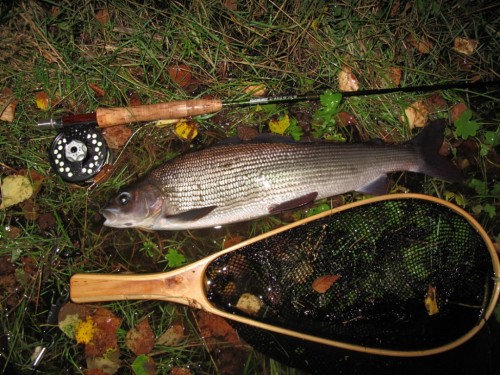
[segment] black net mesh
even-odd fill
[[[477,324],[483,313],[493,286],[491,257],[482,238],[462,216],[442,205],[418,199],[400,199],[379,202],[357,207],[278,234],[219,257],[208,266],[206,273],[208,298],[219,309],[299,332],[343,342],[375,348],[395,350],[424,350],[446,344],[461,337]],[[263,334],[252,335],[247,328],[248,340],[271,356],[280,356],[282,346],[273,342],[275,335]],[[435,289],[438,313],[430,316],[424,302],[430,287]],[[317,283],[326,279],[327,291],[318,291]],[[306,355],[308,343],[293,348]],[[249,302],[242,304],[242,296]],[[289,339],[295,343],[302,340]]]

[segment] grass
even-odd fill
[[[111,0],[107,1],[5,1],[0,7],[0,91],[10,88],[18,103],[13,123],[0,122],[0,171],[3,177],[24,170],[33,171],[43,177],[42,186],[31,201],[36,217],[27,216],[25,203],[0,211],[0,259],[13,258],[15,286],[0,293],[0,367],[7,373],[31,374],[31,354],[40,343],[53,289],[64,294],[71,275],[78,272],[150,272],[167,270],[164,254],[170,248],[176,248],[191,262],[220,249],[226,238],[238,235],[249,237],[280,224],[276,218],[217,230],[155,233],[104,229],[97,210],[121,187],[150,168],[192,148],[199,148],[236,134],[238,125],[266,132],[269,118],[286,110],[298,118],[305,129],[318,103],[279,105],[272,111],[259,111],[255,108],[234,108],[196,119],[201,134],[189,144],[178,139],[171,129],[132,125],[137,131],[125,149],[115,150],[118,157],[110,179],[92,188],[66,184],[51,171],[46,152],[55,133],[34,127],[39,118],[92,112],[99,106],[127,106],[132,92],[146,104],[207,96],[229,100],[245,97],[244,88],[264,83],[268,95],[301,94],[336,88],[339,69],[349,66],[363,88],[385,87],[389,68],[401,68],[401,86],[425,85],[478,78],[485,80],[499,79],[498,7],[486,1],[428,2],[420,0],[409,2],[368,0],[357,2],[344,0],[326,5],[321,1],[209,1],[175,2],[158,0],[145,5],[135,1]],[[499,90],[478,93],[457,90],[441,92],[446,104],[431,115],[448,119],[452,105],[464,101],[483,128],[468,142],[455,137],[453,125],[446,130],[458,163],[466,161],[471,165],[464,170],[469,180],[460,186],[429,179],[415,181],[406,175],[396,176],[398,187],[456,200],[462,196],[464,208],[473,213],[498,243],[499,222],[485,210],[488,205],[498,210],[499,159],[492,144],[483,156],[477,150],[486,143],[485,133],[498,130]],[[199,333],[193,310],[164,303],[143,301],[106,304],[123,320],[119,333],[122,348],[125,332],[141,319],[149,316],[156,338],[175,321],[185,322],[186,338],[179,346],[157,348],[154,358],[160,372],[168,373],[172,367],[190,368],[193,373],[213,373],[224,370]],[[343,100],[340,109],[356,116],[356,128],[336,128],[348,141],[381,138],[396,143],[410,139],[413,131],[399,119],[408,105],[430,95],[403,93],[372,97],[354,97]],[[82,347],[63,335],[56,335],[37,373],[84,373],[85,361]],[[249,352],[243,373],[295,374],[299,372],[255,352]],[[170,66],[185,65],[194,73],[196,83],[183,89],[168,73]],[[456,36],[477,39],[480,47],[470,56],[464,56],[451,49]],[[45,113],[35,106],[34,93],[46,91],[53,105]],[[134,355],[123,348],[122,373],[130,373]],[[421,53],[414,47],[415,41],[431,42],[430,53]],[[103,8],[109,12],[109,20],[101,23],[96,17]],[[95,84],[106,92],[101,98],[88,85]],[[484,188],[479,190],[469,184],[474,177]],[[357,196],[345,194],[346,202]]]

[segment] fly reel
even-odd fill
[[[103,166],[112,162],[112,155],[102,135],[94,126],[88,125],[77,125],[63,127],[61,132],[55,137],[50,147],[49,156],[51,167],[60,177],[66,181],[76,183],[91,183],[94,176],[99,173]]]

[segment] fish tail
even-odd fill
[[[445,120],[435,120],[425,127],[423,131],[410,141],[410,142],[419,152],[423,159],[423,162],[417,171],[436,178],[452,182],[459,182],[464,180],[464,177],[460,170],[447,158],[439,154],[439,150],[443,142],[444,136]]]

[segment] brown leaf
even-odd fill
[[[317,278],[316,278],[312,284],[312,289],[319,293],[324,293],[336,282],[340,279],[340,275],[325,275]]]
[[[393,5],[390,12],[390,17],[395,17],[399,15],[400,13],[400,0],[395,0],[393,3]]]
[[[132,106],[138,106],[143,104],[141,99],[138,93],[136,92],[132,92],[130,93],[129,94],[129,105]]]
[[[178,323],[171,326],[157,339],[156,344],[159,345],[169,346],[169,347],[178,345],[184,338],[184,326]]]
[[[472,39],[457,37],[454,40],[454,45],[453,50],[465,55],[469,55],[473,54],[479,44],[479,41]]]
[[[446,109],[448,105],[446,101],[439,92],[436,92],[426,98],[424,102],[430,113],[431,113]]]
[[[248,86],[243,89],[243,92],[248,95],[259,97],[261,97],[265,95],[267,91],[266,85],[262,84],[254,84]]]
[[[352,126],[356,125],[356,121],[355,117],[351,114],[347,112],[341,111],[343,112],[339,112],[335,117],[335,120],[338,125],[342,127],[348,126]]]
[[[103,8],[98,10],[95,16],[95,18],[100,24],[104,26],[105,24],[109,22],[110,18],[109,13],[107,9]]]
[[[101,87],[96,84],[93,83],[89,83],[89,87],[93,90],[97,98],[101,98],[105,96],[105,90],[101,88]]]
[[[33,221],[38,219],[38,215],[39,207],[34,201],[32,198],[30,198],[21,203],[21,207],[23,212],[24,217],[28,220]]]
[[[15,112],[18,102],[14,98],[11,88],[5,88],[0,94],[0,121],[12,122],[15,116]]]
[[[435,314],[439,313],[439,310],[436,297],[436,289],[437,288],[430,284],[429,283],[427,292],[425,296],[424,303],[426,309],[429,316],[435,315]]]
[[[407,38],[407,41],[422,54],[429,54],[430,52],[434,47],[433,43],[431,41],[424,37],[417,39],[414,38],[416,37],[411,36]]]
[[[223,249],[226,249],[235,245],[243,241],[244,239],[244,237],[236,235],[237,236],[233,236],[227,237],[224,239]]]
[[[466,110],[467,112],[468,107],[463,103],[461,102],[456,104],[451,108],[450,113],[450,120],[453,124]]]
[[[339,72],[338,77],[338,82],[339,80],[338,86],[340,91],[349,92],[354,91],[358,91],[359,89],[359,82],[355,75],[352,73],[352,69],[348,67],[345,67]]]
[[[392,83],[395,87],[399,86],[400,84],[402,73],[401,69],[397,67],[390,67],[389,70],[389,78]]]
[[[236,0],[225,0],[224,3],[224,7],[232,11],[237,11],[237,4]]]
[[[132,134],[132,129],[125,125],[120,126],[114,126],[105,128],[103,132],[103,136],[106,141],[108,146],[112,149],[118,149],[124,145],[125,145],[128,140]]]
[[[118,344],[116,334],[122,320],[115,315],[112,311],[106,308],[98,307],[91,313],[96,329],[91,342],[85,346],[85,353],[87,357],[100,357],[104,355],[109,351],[113,349],[118,349]]]
[[[185,88],[193,83],[193,75],[191,70],[189,66],[183,65],[178,65],[174,66],[169,66],[168,71],[169,77],[178,85],[182,88]]]
[[[57,223],[56,219],[52,213],[48,212],[49,213],[43,213],[39,215],[38,220],[38,224],[41,230],[44,231],[55,227]]]
[[[138,324],[133,328],[127,332],[125,340],[127,346],[133,353],[137,355],[146,354],[150,352],[154,346],[155,340],[154,334],[150,326],[148,319],[144,319]]]
[[[405,116],[402,116],[402,121],[406,119],[411,129],[418,127],[424,127],[428,120],[429,111],[426,105],[423,101],[416,101],[409,106],[405,110]]]
[[[170,373],[170,375],[191,375],[193,374],[190,369],[178,367],[173,367]]]
[[[237,129],[237,135],[240,140],[244,141],[248,141],[253,139],[258,136],[258,131],[257,129],[244,126],[240,125]]]

